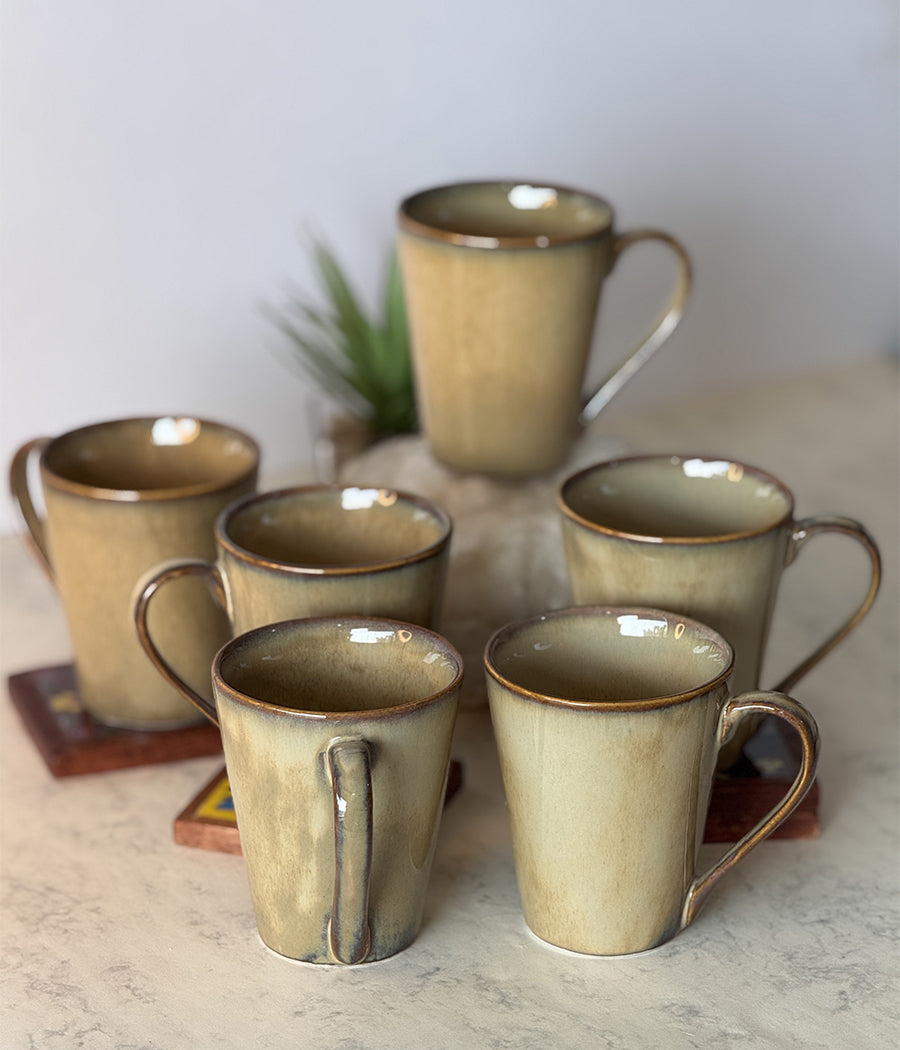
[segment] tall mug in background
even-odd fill
[[[649,228],[616,233],[612,206],[597,195],[552,185],[509,181],[464,183],[425,190],[407,198],[399,206],[399,249],[410,327],[418,407],[429,446],[438,459],[458,470],[512,478],[540,475],[562,464],[580,426],[592,420],[625,383],[669,337],[681,318],[691,287],[691,266],[685,249],[670,235]],[[634,243],[653,240],[674,251],[678,267],[675,291],[648,335],[592,393],[582,394],[602,284],[623,253]]]

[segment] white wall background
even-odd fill
[[[311,281],[301,233],[310,228],[327,237],[366,294],[373,297],[392,240],[394,204],[402,194],[435,182],[494,175],[558,180],[602,193],[617,206],[619,226],[657,225],[681,237],[694,257],[698,279],[690,312],[675,338],[621,396],[623,405],[730,386],[751,377],[893,352],[897,341],[898,171],[897,8],[893,0],[458,0],[317,3],[289,0],[1,0],[0,15],[2,252],[0,441],[4,461],[27,438],[118,415],[172,412],[201,414],[242,425],[262,441],[266,471],[279,472],[308,460],[310,394],[282,360],[260,304],[281,302],[287,285]],[[651,246],[638,250],[607,285],[601,338],[610,361],[667,292],[667,266]],[[9,505],[0,514],[0,530],[15,527]]]

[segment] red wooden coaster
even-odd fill
[[[242,854],[234,807],[226,771],[224,767],[209,781],[174,821],[174,841],[182,845],[232,854]],[[462,785],[462,767],[459,761],[452,759],[450,763],[445,798],[445,805],[450,801]]]
[[[84,709],[79,697],[72,665],[66,664],[21,673],[8,677],[9,694],[27,730],[51,773],[57,777],[101,772],[213,755],[222,751],[219,730],[209,722],[181,729],[158,731],[135,731],[106,726],[93,719]]]

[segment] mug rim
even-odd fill
[[[40,452],[39,461],[40,472],[44,483],[56,490],[93,499],[124,503],[147,503],[189,498],[221,492],[252,480],[259,469],[260,447],[257,441],[245,431],[232,425],[209,419],[190,413],[161,413],[157,415],[123,417],[99,421],[70,429],[50,439]],[[208,429],[231,435],[240,440],[250,455],[250,461],[245,468],[228,477],[165,488],[146,488],[120,489],[88,484],[74,480],[54,470],[47,460],[53,449],[63,442],[99,430],[110,429],[128,424],[152,424],[164,419],[181,420],[188,419],[198,423],[201,429]]]
[[[794,495],[786,485],[769,472],[731,457],[705,454],[653,453],[623,456],[594,463],[571,474],[560,483],[556,495],[557,508],[571,521],[592,531],[633,542],[661,545],[695,546],[738,541],[764,535],[781,528],[794,520]],[[673,466],[695,459],[711,462],[725,462],[741,468],[744,474],[751,474],[774,486],[785,499],[785,511],[778,519],[767,525],[729,532],[699,536],[674,536],[632,532],[603,524],[579,514],[567,501],[567,491],[579,481],[591,474],[625,465],[644,463],[669,463]]]
[[[232,638],[221,647],[212,661],[212,677],[214,689],[244,707],[305,721],[351,722],[363,718],[378,721],[385,721],[398,715],[405,715],[436,704],[460,686],[464,671],[463,659],[457,650],[446,638],[428,628],[391,618],[359,615],[340,615],[289,619],[254,628]],[[377,628],[405,630],[428,639],[455,665],[456,672],[451,682],[441,689],[414,700],[388,707],[342,711],[327,711],[288,707],[254,697],[233,686],[222,677],[221,669],[223,660],[237,649],[250,644],[257,638],[294,628],[298,631],[311,632],[320,627],[338,627],[349,622]]]
[[[413,192],[402,199],[397,209],[397,221],[401,230],[433,240],[458,246],[487,249],[541,249],[582,242],[609,236],[614,226],[615,211],[607,199],[590,191],[582,190],[550,180],[501,178],[464,180],[432,186]],[[605,208],[608,217],[603,224],[579,234],[564,234],[532,236],[493,236],[468,234],[433,225],[413,217],[410,211],[414,204],[426,197],[450,191],[486,187],[513,187],[519,185],[526,185],[550,189],[574,197],[581,197]]]
[[[486,672],[499,684],[523,699],[550,706],[579,711],[636,712],[664,709],[685,703],[727,682],[734,669],[734,649],[721,634],[702,622],[675,612],[647,606],[583,605],[553,610],[504,625],[491,636],[484,649],[483,662]],[[588,700],[558,696],[528,688],[506,677],[494,663],[494,656],[499,645],[508,640],[515,634],[545,621],[632,614],[661,617],[669,623],[683,624],[692,628],[700,637],[712,642],[721,650],[725,660],[723,669],[710,679],[688,690],[632,700]]]
[[[221,548],[242,562],[293,574],[321,577],[349,576],[391,570],[427,560],[439,553],[449,544],[453,529],[452,518],[443,508],[424,497],[397,489],[373,485],[365,486],[340,483],[324,483],[289,487],[240,497],[220,511],[215,524],[215,537]],[[335,564],[315,565],[280,560],[260,554],[240,544],[231,537],[227,530],[232,520],[241,512],[254,504],[289,496],[299,496],[321,493],[336,493],[354,489],[366,488],[388,493],[427,512],[440,526],[440,534],[435,541],[404,556],[368,562],[360,561],[345,565]]]

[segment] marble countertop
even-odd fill
[[[694,925],[652,953],[618,960],[581,958],[553,950],[529,935],[519,909],[505,805],[486,711],[464,711],[453,749],[464,765],[464,786],[445,811],[422,932],[409,950],[381,963],[348,969],[292,964],[267,951],[257,937],[241,858],[175,845],[172,820],[223,763],[219,757],[57,780],[50,776],[7,697],[0,705],[0,773],[2,777],[0,1049],[7,1050],[156,1050],[305,1047],[416,1050],[453,1047],[655,1048],[726,1047],[880,1048],[893,1042],[900,1018],[898,939],[898,743],[898,376],[895,364],[877,361],[863,367],[837,368],[651,412],[608,411],[587,440],[622,442],[632,450],[719,453],[767,468],[794,489],[798,513],[831,512],[855,516],[870,528],[885,555],[884,587],[872,614],[847,641],[796,687],[796,694],[817,716],[822,736],[820,838],[763,843],[722,883]],[[810,545],[784,579],[770,651],[771,679],[836,624],[863,586],[863,554],[838,536]],[[70,656],[65,624],[53,590],[16,536],[0,540],[2,676],[64,661]],[[722,847],[704,846],[702,861],[708,862]]]

